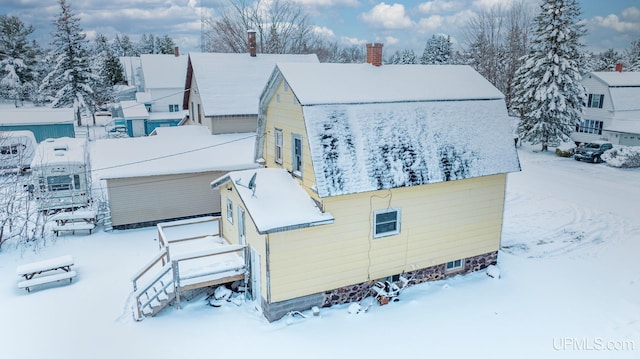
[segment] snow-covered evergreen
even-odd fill
[[[640,39],[639,39],[632,42],[629,48],[625,50],[624,55],[624,60],[625,66],[627,71],[640,71]]]
[[[94,105],[94,92],[92,85],[97,77],[92,71],[90,61],[90,55],[87,49],[88,42],[80,26],[80,18],[74,14],[66,0],[59,0],[60,10],[58,17],[54,22],[56,29],[53,33],[52,49],[46,58],[52,64],[52,68],[41,84],[41,89],[48,89],[52,107],[73,107],[76,114],[77,125],[81,126],[81,110],[86,109],[92,109]]]
[[[526,57],[524,65],[518,69],[514,83],[515,96],[512,104],[519,114],[521,119],[518,128],[518,134],[521,140],[535,144],[541,144],[543,152],[550,143],[566,140],[579,123],[585,100],[585,90],[581,83],[581,76],[578,66],[581,50],[580,38],[585,32],[584,27],[580,21],[580,8],[576,0],[542,0],[539,14],[534,18],[535,29],[531,52]]]
[[[34,94],[37,87],[37,57],[39,52],[39,48],[35,42],[29,42],[26,38],[34,32],[33,26],[28,26],[17,17],[5,15],[0,15],[0,97],[12,100],[17,107],[22,100],[30,99],[32,94]]]
[[[451,36],[439,34],[441,35],[433,35],[427,42],[420,60],[420,64],[434,64],[438,65],[451,63],[452,45],[450,37]]]
[[[418,58],[413,50],[407,49],[409,50],[397,51],[387,60],[387,64],[418,64]]]

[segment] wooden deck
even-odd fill
[[[159,253],[132,278],[133,288],[137,306],[133,316],[139,321],[144,316],[154,315],[167,305],[174,302],[180,307],[180,298],[183,292],[195,289],[223,284],[246,279],[245,246],[231,244],[222,237],[219,232],[219,223],[220,217],[205,217],[201,218],[157,224],[158,230]]]

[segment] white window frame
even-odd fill
[[[276,164],[282,165],[283,163],[283,152],[284,150],[283,133],[282,129],[275,128],[274,133],[274,160]]]
[[[445,263],[445,272],[453,272],[460,271],[464,269],[465,261],[464,259],[459,259]]]
[[[401,227],[401,208],[389,208],[387,209],[374,211],[373,216],[373,229],[372,227],[373,238],[379,238],[396,235],[400,233]],[[381,223],[378,222],[378,216],[384,214],[391,213],[396,212],[396,217],[394,221],[384,221]],[[386,224],[395,222],[395,229],[382,232],[378,232],[378,225]]]
[[[232,199],[227,198],[227,209],[226,207],[227,212],[226,216],[227,220],[231,223],[233,223],[233,202],[230,200]]]
[[[292,166],[292,170],[293,174],[299,177],[302,177],[303,165],[303,145],[302,136],[297,134],[292,134],[291,148],[292,158],[291,164]],[[296,141],[299,141],[300,146],[299,162],[296,154]]]
[[[589,94],[588,96],[588,100],[587,107],[592,108],[603,108],[604,96],[604,94]]]

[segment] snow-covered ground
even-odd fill
[[[519,149],[523,172],[509,175],[503,234],[503,248],[499,254],[500,279],[492,279],[483,272],[410,287],[401,294],[400,301],[384,306],[373,305],[367,313],[349,314],[348,305],[322,308],[318,318],[306,312],[307,318],[268,323],[247,304],[237,306],[231,303],[218,308],[207,305],[204,294],[183,304],[183,310],[167,309],[155,317],[136,323],[132,318],[130,277],[157,252],[156,228],[105,233],[65,235],[49,242],[35,252],[7,244],[0,253],[0,358],[189,358],[212,357],[239,358],[430,358],[434,357],[519,358],[640,358],[640,185],[640,170],[624,170],[557,157],[552,153],[533,153],[531,146]],[[73,254],[78,275],[72,284],[64,283],[38,287],[31,293],[18,289],[17,265],[65,254]]]

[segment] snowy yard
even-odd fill
[[[554,358],[640,358],[640,352],[640,204],[640,170],[624,170],[557,157],[552,153],[532,153],[532,147],[519,149],[522,172],[509,175],[502,247],[499,255],[500,279],[492,279],[483,272],[410,287],[401,294],[400,301],[384,306],[373,305],[367,313],[348,314],[348,305],[322,308],[318,317],[306,312],[307,319],[282,320],[270,323],[254,312],[248,303],[240,306],[231,303],[219,308],[209,307],[203,295],[183,304],[183,310],[167,309],[156,316],[137,323],[132,319],[130,278],[158,251],[156,228],[103,233],[100,228],[94,235],[61,235],[36,252],[6,244],[0,253],[0,358],[191,358],[208,357],[241,358],[429,358],[433,357]],[[67,254],[74,255],[77,275],[72,284],[62,283],[37,287],[29,294],[17,287],[16,267],[22,264]]]

